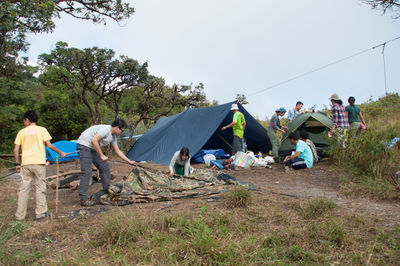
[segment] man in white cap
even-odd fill
[[[222,130],[225,130],[231,127],[233,127],[233,134],[232,151],[232,155],[234,155],[239,151],[244,151],[243,138],[244,134],[244,130],[246,126],[246,122],[243,114],[240,112],[237,104],[232,104],[231,109],[231,110],[234,114],[233,117],[233,121],[229,125],[222,127]]]

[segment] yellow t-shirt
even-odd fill
[[[35,125],[31,125],[19,131],[16,137],[14,144],[21,146],[22,154],[21,165],[41,164],[45,164],[46,160],[45,141],[52,139],[46,128]]]

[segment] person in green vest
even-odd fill
[[[280,116],[284,116],[286,112],[286,110],[283,106],[275,111],[275,114],[271,117],[270,122],[267,133],[271,143],[272,147],[272,154],[274,157],[275,162],[279,162],[279,157],[278,153],[281,143],[276,133],[278,131],[282,132],[282,134],[285,134],[288,129],[287,127],[283,126],[280,125],[279,115]]]
[[[234,155],[239,151],[244,151],[244,140],[243,142],[244,131],[246,126],[246,122],[243,114],[240,112],[237,104],[232,104],[231,109],[231,110],[234,114],[233,117],[233,121],[229,125],[222,127],[222,130],[225,130],[231,127],[233,127],[233,134],[232,151],[232,155]]]
[[[358,133],[361,129],[363,124],[365,129],[366,127],[366,123],[362,114],[359,106],[355,105],[355,98],[352,96],[348,98],[349,105],[345,107],[345,111],[347,112],[348,120],[348,121],[350,125],[350,129],[354,130]]]

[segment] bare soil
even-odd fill
[[[352,213],[368,217],[387,227],[400,226],[400,201],[375,201],[365,198],[344,196],[340,195],[339,182],[341,174],[333,170],[327,162],[322,162],[309,169],[289,172],[285,172],[281,165],[275,165],[270,169],[261,167],[250,169],[229,170],[229,173],[247,182],[252,182],[257,188],[254,194],[258,202],[268,203],[270,198],[294,201],[320,197],[331,199],[344,209]],[[59,189],[58,217],[75,217],[79,215],[95,215],[100,212],[109,211],[133,210],[144,215],[150,215],[154,212],[165,211],[171,209],[175,211],[189,211],[200,208],[202,205],[218,203],[220,196],[216,196],[193,199],[184,199],[176,201],[138,204],[122,207],[115,207],[99,205],[88,208],[82,208],[79,204],[78,191],[70,189]],[[111,182],[117,182],[130,173],[132,166],[122,163],[110,162],[111,172],[116,178]],[[48,188],[47,193],[47,198],[50,211],[54,214],[56,193],[54,189]],[[79,164],[74,162],[59,165],[61,173],[79,168]],[[34,200],[29,200],[28,219],[34,219]],[[152,167],[167,172],[166,166],[145,162],[144,167]],[[88,191],[92,194],[101,189],[101,183],[93,183]],[[47,176],[56,174],[56,165],[47,166]],[[17,195],[18,184],[11,186],[13,195]],[[194,168],[206,167],[203,165],[194,165]],[[18,183],[17,179],[10,181]]]

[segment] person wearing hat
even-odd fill
[[[233,117],[233,121],[229,125],[222,127],[222,130],[225,130],[231,127],[233,127],[233,134],[232,151],[232,155],[234,155],[239,151],[244,151],[243,139],[245,127],[246,127],[246,122],[243,114],[240,112],[237,104],[232,104],[231,109],[231,110],[234,114]]]
[[[331,132],[336,134],[338,139],[338,141],[344,148],[345,144],[344,145],[345,139],[342,138],[345,136],[346,132],[349,127],[348,117],[344,107],[343,108],[343,103],[338,94],[335,93],[335,94],[330,95],[332,96],[328,99],[331,101],[332,105],[332,128]]]
[[[283,134],[287,132],[285,131],[289,129],[286,127],[281,126],[280,123],[279,116],[284,116],[286,112],[286,110],[283,106],[275,111],[275,114],[271,117],[267,133],[272,145],[272,155],[273,155],[276,162],[280,161],[279,160],[278,152],[281,144],[279,139],[276,134],[277,131],[283,132],[281,133]]]
[[[332,132],[336,131],[338,128],[344,130],[348,128],[349,124],[347,114],[344,107],[343,108],[343,103],[338,94],[334,93],[329,99],[332,104],[332,121],[333,123],[332,128]]]

